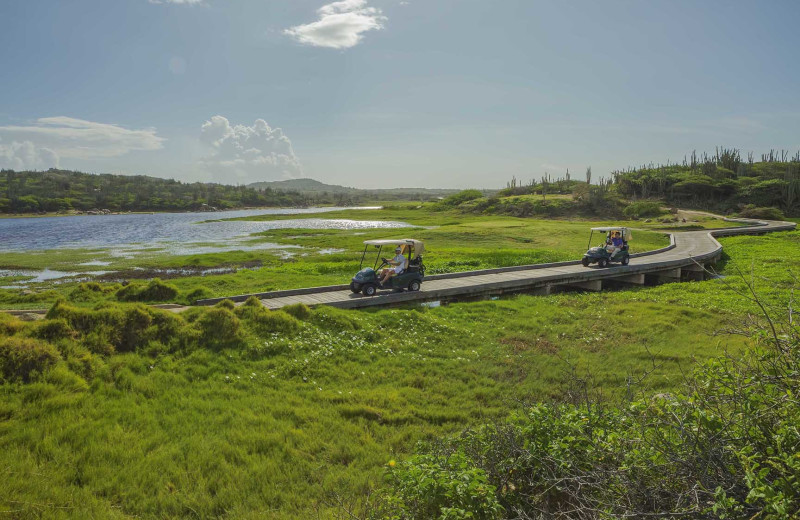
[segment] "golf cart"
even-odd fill
[[[630,258],[628,242],[632,237],[630,229],[623,227],[600,227],[596,228],[592,228],[589,241],[588,250],[582,258],[582,266],[587,267],[591,264],[596,264],[602,268],[607,267],[612,262],[618,262],[624,265],[628,265]],[[593,232],[605,233],[605,243],[596,247],[591,247]],[[612,245],[612,241],[615,237],[621,240],[621,245],[616,248]]]
[[[399,291],[407,288],[410,292],[420,290],[425,270],[421,256],[424,251],[424,246],[422,242],[414,239],[399,239],[393,240],[387,239],[385,240],[370,240],[364,241],[365,248],[361,260],[359,271],[352,279],[349,287],[353,293],[362,293],[367,296],[374,296],[378,289],[393,289]],[[396,248],[401,248],[401,254],[406,258],[406,267],[404,271],[389,278],[385,284],[381,284],[381,269],[385,267],[393,268],[388,259],[382,256],[383,250],[391,251],[393,256]],[[371,247],[377,251],[375,261],[372,267],[364,267],[364,262],[368,251]]]

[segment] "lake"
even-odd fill
[[[239,210],[216,212],[162,213],[148,214],[92,215],[0,219],[0,252],[45,250],[65,248],[120,249],[160,248],[176,254],[217,252],[234,249],[269,248],[269,244],[246,246],[250,234],[275,229],[297,228],[312,229],[344,229],[401,228],[410,226],[404,222],[309,218],[268,221],[242,221],[202,222],[209,219],[222,219],[269,214],[278,215],[299,215],[349,209],[374,209],[370,208],[350,208],[329,207],[323,208]]]

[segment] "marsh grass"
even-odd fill
[[[328,492],[357,497],[380,485],[387,461],[405,459],[420,441],[429,441],[508,416],[522,401],[528,402],[562,396],[571,371],[592,371],[597,387],[608,400],[624,395],[628,379],[652,370],[645,391],[667,392],[679,385],[691,361],[739,352],[746,346],[743,338],[713,336],[713,332],[754,310],[738,296],[735,276],[724,279],[598,294],[568,293],[546,297],[519,296],[504,300],[454,304],[442,307],[351,311],[297,307],[289,312],[261,310],[253,301],[231,310],[229,303],[175,315],[136,304],[98,302],[95,307],[59,302],[43,323],[27,323],[0,317],[1,340],[51,345],[57,354],[55,361],[29,373],[29,382],[10,376],[0,387],[0,510],[16,510],[17,517],[184,517],[289,518],[332,517],[338,511],[324,500]],[[721,267],[724,275],[744,270],[767,289],[766,301],[777,306],[800,266],[790,251],[798,251],[798,231],[763,236],[722,239],[728,259]]]

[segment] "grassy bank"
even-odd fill
[[[26,372],[25,365],[4,358],[0,405],[0,466],[5,486],[0,487],[0,510],[14,510],[19,518],[96,516],[281,518],[332,517],[337,508],[327,500],[328,492],[357,497],[380,485],[388,460],[404,460],[420,441],[433,440],[468,427],[501,419],[517,408],[519,400],[534,401],[560,396],[573,368],[582,375],[591,370],[595,386],[610,400],[624,394],[627,381],[655,368],[641,390],[665,392],[679,385],[691,361],[741,351],[746,342],[741,337],[710,335],[754,310],[740,295],[737,268],[753,274],[771,304],[780,304],[800,267],[792,254],[800,244],[800,232],[723,239],[727,260],[721,267],[728,278],[700,283],[675,284],[614,293],[530,296],[449,306],[355,312],[330,310],[253,313],[222,308],[200,309],[180,317],[132,305],[100,303],[96,311],[60,306],[42,323],[23,323],[3,317],[0,345],[35,344],[41,365]]]

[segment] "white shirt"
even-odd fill
[[[395,273],[400,274],[405,268],[406,261],[405,257],[401,254],[397,254],[392,260],[393,263],[397,263],[398,265],[394,267]]]

